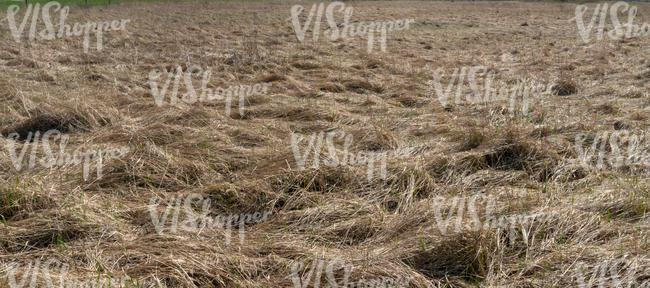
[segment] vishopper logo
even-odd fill
[[[19,25],[17,25],[16,16],[21,8],[17,5],[12,5],[8,7],[7,14],[7,18],[10,30],[15,41],[19,43],[21,42],[24,30],[31,16],[28,38],[31,42],[36,39],[36,27],[41,13],[45,28],[37,35],[44,40],[53,40],[59,38],[84,35],[83,47],[84,53],[88,53],[90,45],[90,32],[95,33],[97,44],[97,51],[102,51],[103,47],[103,32],[124,30],[130,19],[115,20],[111,22],[106,21],[98,22],[88,22],[84,24],[76,23],[71,26],[65,23],[69,13],[69,7],[53,1],[45,4],[41,9],[40,3],[32,4],[28,4],[23,18]],[[60,11],[58,24],[59,28],[58,33],[56,33],[50,13],[52,7],[54,12]]]
[[[537,213],[533,214],[526,214],[504,215],[497,216],[493,215],[495,208],[496,199],[493,197],[488,197],[481,195],[475,195],[469,198],[465,197],[454,197],[450,199],[442,197],[438,197],[433,200],[432,210],[434,213],[435,223],[441,234],[446,234],[452,231],[449,225],[454,223],[453,232],[459,232],[467,230],[474,231],[493,229],[505,229],[509,231],[510,235],[510,242],[514,243],[520,230],[523,241],[528,245],[529,234],[531,225],[537,220],[541,222],[545,221],[544,217],[550,217],[552,214]],[[446,215],[442,209],[444,206],[448,209]],[[484,215],[480,215],[480,211],[484,211]]]
[[[579,262],[575,267],[575,276],[578,288],[609,287],[650,288],[650,279],[647,279],[647,276],[650,272],[647,267],[643,270],[640,269],[641,266],[637,260],[628,260],[626,255],[618,258],[604,261],[599,261],[596,265],[592,266],[583,262]]]
[[[497,101],[507,101],[510,114],[513,116],[519,105],[522,115],[527,115],[531,99],[535,96],[551,93],[552,85],[546,85],[530,80],[524,79],[519,81],[514,85],[510,85],[503,83],[494,83],[494,72],[483,66],[474,66],[470,67],[455,68],[452,73],[446,88],[440,83],[445,75],[443,69],[439,68],[434,71],[433,89],[441,105],[447,107],[450,103],[450,97],[455,89],[455,94],[454,103],[458,105],[464,102],[470,104],[484,104]],[[466,77],[471,91],[467,92],[464,85]],[[478,80],[484,77],[483,81]],[[463,100],[463,94],[466,98]]]
[[[58,287],[95,287],[100,288],[104,287],[108,288],[113,287],[153,287],[153,284],[148,281],[144,281],[133,279],[129,276],[117,277],[113,277],[99,273],[97,276],[86,280],[74,279],[68,275],[69,265],[60,261],[55,258],[50,258],[45,261],[37,260],[24,265],[18,263],[12,262],[5,265],[6,277],[10,288],[19,288],[30,287],[28,288],[43,287],[51,288]],[[50,272],[55,272],[59,277],[52,276]]]
[[[326,14],[326,20],[329,26],[323,33],[328,40],[333,41],[355,37],[367,37],[367,49],[368,53],[372,52],[374,45],[375,32],[380,32],[380,47],[382,52],[386,52],[386,42],[387,32],[395,30],[397,31],[409,29],[409,25],[415,21],[413,19],[393,20],[378,21],[366,23],[367,22],[349,23],[353,13],[353,7],[345,7],[344,2],[331,2],[325,7],[325,3],[313,4],[305,22],[301,26],[299,16],[306,9],[301,5],[294,5],[291,9],[291,21],[298,40],[303,44],[305,40],[305,35],[315,15],[314,25],[312,30],[313,34],[312,38],[314,42],[318,41],[321,31],[320,29],[321,21],[324,11]],[[334,14],[336,10],[339,13],[343,12],[343,24],[337,24]],[[341,30],[338,29],[342,26]]]
[[[294,262],[291,266],[291,278],[294,288],[305,288],[310,287],[319,288],[324,277],[322,277],[324,272],[328,286],[323,286],[332,288],[339,287],[366,287],[371,288],[378,287],[387,288],[408,287],[412,278],[394,277],[379,277],[368,279],[363,278],[357,281],[353,281],[349,279],[353,268],[352,264],[346,263],[340,259],[314,259],[309,267],[309,271],[304,271],[307,267],[306,263],[302,261]],[[337,272],[343,270],[343,277],[336,278]]]
[[[312,168],[318,169],[320,166],[320,160],[323,142],[325,139],[328,155],[323,161],[324,166],[333,167],[348,165],[367,165],[367,176],[368,181],[372,181],[375,171],[375,164],[378,165],[380,179],[386,179],[387,175],[386,164],[387,166],[387,158],[390,153],[392,158],[407,157],[410,153],[409,149],[378,152],[369,152],[361,151],[356,154],[348,152],[353,143],[353,135],[346,135],[344,131],[336,130],[328,132],[326,137],[323,131],[317,134],[313,134],[310,138],[308,145],[301,154],[299,144],[305,139],[301,136],[293,133],[291,135],[291,147],[299,170],[305,170],[309,154],[313,152]],[[335,146],[334,139],[344,140],[343,151],[339,153]],[[340,153],[342,157],[338,157]]]
[[[585,5],[577,5],[575,11],[575,17],[568,21],[575,20],[577,25],[579,34],[585,43],[591,42],[591,33],[597,20],[599,25],[596,35],[596,40],[602,40],[605,29],[607,14],[609,7],[610,16],[614,29],[609,31],[607,35],[610,39],[615,40],[628,39],[636,37],[646,36],[650,35],[650,24],[644,23],[641,27],[633,23],[638,10],[636,6],[630,6],[627,2],[619,1],[608,7],[609,3],[597,4],[589,22],[585,27],[585,14],[589,8]],[[627,12],[628,19],[627,23],[621,24],[618,17],[619,8],[621,12]]]
[[[613,132],[605,131],[596,135],[595,137],[581,133],[576,135],[574,143],[576,153],[581,164],[585,166],[592,166],[598,169],[602,169],[608,166],[615,169],[626,166],[631,167],[641,168],[650,166],[650,158],[648,154],[650,147],[649,139],[644,135],[636,135],[626,130],[618,130]]]
[[[26,153],[31,146],[31,149],[28,160],[28,168],[33,169],[38,162],[43,168],[51,168],[83,164],[83,168],[82,172],[84,181],[87,181],[90,177],[90,169],[94,161],[96,168],[96,173],[97,179],[103,178],[103,162],[109,160],[123,157],[131,150],[127,147],[117,148],[94,147],[87,150],[75,149],[72,153],[65,151],[69,140],[69,136],[61,133],[59,130],[49,130],[41,135],[41,131],[32,132],[28,132],[19,153],[16,147],[20,139],[21,141],[21,135],[17,133],[10,133],[7,138],[6,149],[10,156],[13,165],[16,171],[21,171],[23,167]],[[50,141],[56,141],[59,140],[59,145],[58,154],[50,145]],[[37,153],[39,149],[39,144],[41,145],[44,154],[44,158],[38,159]]]
[[[223,215],[209,216],[211,204],[211,200],[200,194],[193,193],[186,196],[171,197],[167,203],[164,212],[159,212],[158,208],[165,200],[157,197],[152,197],[148,207],[154,227],[158,234],[162,234],[169,219],[169,226],[167,231],[174,233],[179,231],[194,233],[200,233],[205,229],[211,230],[218,228],[226,230],[225,239],[225,244],[230,244],[234,225],[238,226],[240,245],[244,240],[245,224],[257,224],[268,221],[268,216],[273,213],[269,211],[228,215]],[[181,205],[183,205],[183,210],[185,218],[179,221],[179,217],[181,217]]]
[[[266,83],[250,85],[229,86],[228,88],[218,87],[214,89],[206,87],[210,81],[212,72],[208,69],[204,71],[200,66],[192,65],[184,73],[181,66],[164,73],[160,69],[153,69],[149,74],[149,83],[156,105],[160,107],[164,106],[164,101],[173,79],[173,84],[169,102],[170,105],[174,106],[178,104],[178,93],[182,77],[186,90],[182,95],[181,100],[190,105],[196,103],[197,101],[202,103],[208,101],[225,100],[225,112],[228,117],[231,111],[231,103],[234,97],[238,96],[239,110],[240,115],[244,115],[245,98],[253,95],[266,94],[272,83]],[[194,87],[193,80],[193,75],[201,75],[201,82],[200,93],[199,95]],[[159,89],[158,80],[166,73],[167,77],[163,84]]]

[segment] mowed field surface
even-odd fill
[[[294,287],[296,278],[302,278],[304,287],[328,287],[333,277],[338,287],[364,279],[409,278],[408,287],[576,287],[579,265],[584,277],[597,274],[602,264],[621,259],[636,266],[619,274],[641,282],[649,277],[648,163],[613,165],[579,162],[575,136],[586,135],[585,150],[603,133],[646,134],[649,122],[650,50],[648,35],[618,42],[607,38],[584,43],[573,20],[576,4],[499,2],[489,3],[397,2],[345,2],[355,10],[350,22],[413,18],[410,30],[389,32],[384,53],[377,42],[370,54],[363,38],[312,41],[311,31],[300,44],[290,20],[292,3],[131,3],[107,6],[71,7],[67,23],[131,19],[123,31],[104,32],[103,51],[96,51],[96,39],[91,33],[89,53],[83,53],[83,37],[30,41],[25,34],[19,44],[12,38],[5,11],[1,11],[0,76],[0,147],[0,287],[10,287],[9,272],[24,275],[27,265],[54,258],[70,267],[51,265],[49,272],[56,285],[60,276],[81,281],[131,276],[152,287]],[[442,83],[445,88],[455,68],[486,66],[502,86],[525,79],[566,88],[533,97],[526,113],[509,111],[510,102],[498,100],[479,104],[462,101],[443,106],[431,83],[436,69],[443,71]],[[225,99],[199,102],[155,105],[149,73],[194,65],[212,72],[209,88],[270,83],[269,91],[245,98],[243,108],[234,97],[230,114]],[[66,151],[96,149],[100,147],[129,147],[126,155],[102,161],[102,177],[96,177],[98,162],[90,166],[90,177],[83,179],[83,164],[29,165],[29,159],[47,159],[46,150],[28,150],[19,171],[11,154],[35,145],[22,136],[15,141],[7,138],[10,133],[44,132],[55,128],[69,137]],[[211,200],[206,207],[191,207],[197,214],[226,215],[271,211],[267,220],[246,225],[243,234],[236,228],[206,227],[197,232],[169,226],[158,232],[154,224],[168,205],[193,193]],[[325,165],[327,132],[337,132],[331,140],[341,160],[346,146],[343,135],[349,136],[348,155],[388,155],[383,176],[378,161],[370,178],[366,164]],[[313,153],[300,170],[291,137],[304,138],[296,151],[305,151],[312,135],[325,134],[319,165],[312,165]],[[488,211],[497,218],[517,219],[518,215],[544,215],[524,223],[477,225],[473,212],[483,220]],[[650,22],[650,5],[638,4],[637,24]],[[46,279],[40,271],[33,287],[46,287]],[[643,137],[636,149],[647,154],[649,142]],[[311,7],[311,2],[296,2],[305,7],[300,24]],[[176,219],[187,220],[187,210],[182,206]],[[193,76],[194,86],[199,94],[201,76]],[[188,91],[181,79],[179,95]],[[593,4],[584,19],[590,21]],[[162,87],[165,75],[156,82]]]

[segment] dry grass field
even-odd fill
[[[303,5],[302,24],[312,2],[247,2],[132,3],[107,6],[71,7],[67,23],[130,19],[124,30],[104,32],[102,52],[91,35],[89,53],[83,52],[83,38],[13,40],[5,8],[0,14],[0,97],[2,101],[0,117],[0,287],[73,287],[73,282],[105,287],[616,287],[647,287],[650,275],[648,195],[650,142],[646,137],[650,107],[650,39],[647,35],[624,40],[594,39],[585,44],[574,19],[576,3],[462,2],[372,2],[344,2],[355,9],[350,22],[413,18],[410,29],[388,32],[385,52],[376,45],[370,54],[363,38],[313,41],[311,32],[299,43],[291,19],[291,5]],[[482,66],[491,71],[498,87],[527,79],[554,85],[551,93],[534,94],[526,113],[510,113],[508,101],[454,102],[442,105],[432,83],[436,69],[443,71],[442,84],[445,89],[455,68]],[[240,99],[186,102],[156,106],[150,75],[152,70],[171,71],[180,66],[185,71],[194,64],[212,72],[208,88],[267,83],[268,91]],[[34,138],[52,129],[62,132],[48,139],[55,151],[123,149],[113,157],[43,165],[49,154]],[[584,149],[609,134],[619,135],[620,150],[640,152],[643,161],[608,164],[619,148],[602,139],[604,164],[581,162],[577,139],[586,134]],[[267,219],[185,229],[170,223],[195,215],[236,215],[267,211]],[[323,131],[319,166],[310,155],[301,170],[297,156]],[[638,7],[635,24],[650,23],[650,4],[629,3]],[[333,154],[326,147],[336,147],[337,157],[356,157],[355,163],[323,164]],[[123,286],[118,280],[127,276],[140,282]],[[199,93],[201,77],[190,77]],[[623,135],[639,135],[633,146]],[[200,195],[204,201],[185,202],[192,195]],[[590,4],[585,21],[589,20],[596,4]],[[179,96],[188,89],[181,78]],[[24,147],[24,159],[15,160]],[[304,139],[295,147],[291,139]]]

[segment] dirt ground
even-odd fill
[[[385,52],[376,44],[369,54],[365,38],[329,40],[322,33],[316,42],[310,29],[301,44],[291,23],[291,5],[302,4],[301,25],[312,6],[312,2],[242,3],[137,3],[89,7],[72,7],[66,23],[130,19],[123,30],[104,32],[102,51],[96,49],[96,38],[91,33],[89,53],[84,53],[82,36],[50,40],[13,40],[5,8],[0,14],[0,68],[1,130],[0,179],[0,287],[55,287],[62,281],[84,283],[131,277],[144,287],[319,287],[359,287],[361,281],[381,287],[595,287],[601,282],[642,283],[650,279],[648,196],[648,161],[612,165],[607,156],[618,152],[609,143],[604,146],[605,163],[599,167],[597,160],[581,162],[577,139],[584,135],[586,150],[603,135],[617,134],[621,145],[648,157],[650,143],[647,139],[650,78],[650,36],[582,41],[575,19],[576,3],[460,2],[344,2],[355,9],[350,22],[413,19],[408,30],[388,32]],[[501,99],[472,103],[464,100],[441,103],[434,86],[436,70],[443,71],[442,86],[446,88],[453,70],[480,66],[493,73],[497,88],[525,81],[554,85],[550,93],[533,94],[526,112],[519,103]],[[264,84],[269,90],[230,102],[225,98],[186,103],[156,105],[150,73],[163,70],[158,86],[179,66],[185,71],[194,64],[212,73],[208,88]],[[68,153],[114,148],[124,152],[85,164],[71,160],[48,166],[38,163],[48,155],[31,137],[55,129],[61,132],[52,149],[66,136]],[[199,229],[155,225],[184,221],[192,213],[212,216],[267,212],[267,218]],[[301,170],[299,161],[311,138],[316,147],[321,131],[323,136],[318,166],[310,155]],[[157,217],[190,194],[211,202],[192,202],[161,219]],[[638,7],[635,24],[650,23],[650,4],[629,3]],[[14,160],[23,147],[40,147],[26,152],[22,162]],[[638,135],[638,146],[627,143],[623,135]],[[339,156],[339,166],[324,161],[334,153]],[[190,77],[200,94],[200,74]],[[181,78],[179,96],[189,90]],[[589,20],[596,4],[590,4],[585,21]],[[24,286],[11,283],[24,276]],[[465,81],[463,94],[472,89]],[[328,27],[323,15],[321,29]]]

